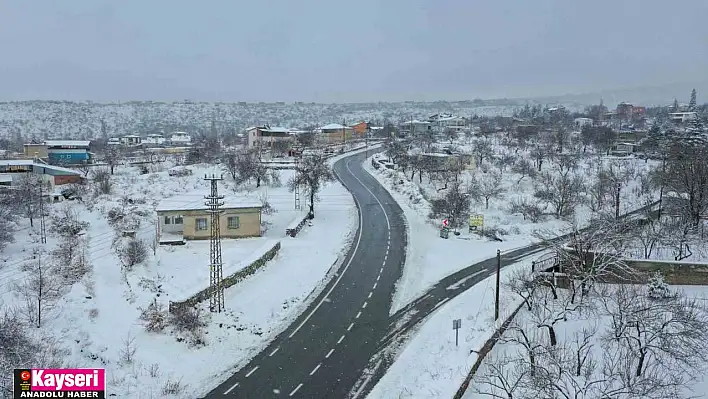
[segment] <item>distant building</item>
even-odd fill
[[[575,118],[574,121],[574,125],[576,129],[582,129],[583,126],[592,126],[594,122],[594,120],[590,118],[584,118],[580,117],[582,118]]]
[[[149,134],[146,138],[142,140],[143,145],[156,146],[160,146],[165,144],[166,140],[164,136],[160,134]]]
[[[47,140],[40,144],[24,144],[24,154],[26,158],[35,158],[43,160],[53,164],[80,164],[89,163],[92,157],[90,150],[90,141],[68,140]]]
[[[432,123],[428,121],[422,121],[415,119],[411,119],[413,120],[403,122],[399,124],[399,130],[402,135],[411,135],[413,136],[427,134],[432,134]]]
[[[187,146],[191,145],[192,138],[191,137],[188,133],[184,132],[173,132],[170,137],[169,141],[171,145],[176,146]]]
[[[673,112],[668,114],[671,121],[679,123],[684,123],[692,121],[696,119],[697,119],[697,113],[695,112]]]
[[[160,243],[165,243],[186,240],[210,239],[211,235],[211,216],[206,206],[200,201],[193,201],[180,204],[171,203],[158,206],[156,210],[158,221],[158,239]],[[231,201],[227,199],[221,208],[224,212],[219,216],[221,238],[236,238],[257,237],[261,236],[261,212],[262,206],[259,201]]]
[[[7,186],[11,187],[15,185],[27,174],[33,174],[40,177],[43,182],[47,185],[46,191],[44,194],[52,203],[63,199],[59,186],[74,183],[79,183],[82,179],[81,174],[73,170],[63,167],[45,164],[40,161],[30,160],[0,160],[0,186]]]
[[[141,137],[136,135],[126,135],[121,137],[120,138],[120,143],[125,146],[137,146],[141,145],[142,141]]]
[[[266,147],[271,146],[274,142],[283,141],[290,143],[295,141],[295,133],[290,129],[282,127],[271,127],[267,125],[257,127],[251,127],[246,129],[247,141],[248,148],[253,148],[259,145],[262,145]]]
[[[321,127],[317,130],[319,137],[320,141],[328,144],[332,144],[341,143],[346,141],[352,139],[353,135],[353,129],[350,127],[335,123],[333,123]]]
[[[459,132],[467,128],[467,121],[465,118],[457,116],[450,114],[436,114],[429,117],[428,121],[430,122],[433,127],[437,127],[441,131],[445,129],[451,129]]]
[[[352,128],[353,132],[353,136],[360,138],[361,138],[365,137],[368,133],[370,129],[369,128],[369,123],[368,123],[364,121],[360,121],[360,122],[354,124],[350,126]]]

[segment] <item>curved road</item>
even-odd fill
[[[354,242],[339,272],[308,309],[264,350],[227,380],[205,396],[205,398],[221,398],[228,397],[257,399],[275,397],[326,398],[346,398],[372,356],[379,350],[379,343],[389,331],[389,311],[395,284],[400,277],[405,258],[406,230],[403,213],[395,201],[361,166],[366,154],[362,153],[347,157],[335,163],[334,170],[340,180],[352,194],[358,207],[360,223]]]

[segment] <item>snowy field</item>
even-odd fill
[[[264,216],[266,232],[263,237],[237,240],[222,239],[225,275],[247,265],[244,260],[280,241],[282,246],[279,254],[256,273],[225,292],[226,313],[210,314],[205,303],[199,306],[204,322],[198,334],[174,331],[169,325],[163,332],[146,332],[140,312],[154,302],[165,309],[170,300],[183,299],[208,285],[209,242],[192,241],[183,246],[155,246],[155,205],[169,201],[201,203],[208,188],[204,173],[223,173],[216,166],[192,165],[192,176],[171,177],[159,166],[142,175],[129,167],[118,167],[111,179],[112,195],[84,196],[84,202],[67,201],[49,206],[52,215],[74,215],[77,221],[88,223],[76,243],[84,243],[78,255],[89,272],[54,298],[45,298],[42,308],[41,328],[28,332],[46,344],[47,358],[69,367],[106,367],[109,392],[120,397],[143,398],[179,397],[192,398],[201,395],[228,377],[232,369],[245,363],[291,322],[326,281],[349,246],[358,222],[354,200],[339,182],[326,184],[319,195],[320,201],[315,204],[316,217],[313,226],[306,226],[296,238],[285,237],[285,227],[303,212],[294,210],[294,195],[283,186],[272,182],[257,188],[251,183],[236,189],[227,177],[219,190],[229,199],[267,200],[276,212]],[[50,232],[46,245],[39,244],[37,230],[22,220],[21,230],[16,234],[16,241],[3,251],[0,266],[0,281],[4,310],[16,307],[27,314],[36,306],[22,285],[31,272],[26,270],[34,252],[41,253],[45,263],[50,266],[63,239]],[[115,227],[109,224],[109,216],[121,212],[130,220],[138,238],[148,245],[148,258],[124,274],[115,249]],[[278,173],[283,184],[295,171],[283,170]],[[48,221],[47,232],[53,231]]]
[[[510,265],[501,270],[502,289],[500,293],[500,320],[495,322],[494,317],[495,285],[496,276],[489,277],[443,305],[428,316],[416,331],[411,332],[411,338],[404,346],[393,364],[366,398],[371,399],[402,398],[451,398],[464,380],[477,358],[477,352],[492,335],[496,329],[521,302],[520,298],[514,296],[506,287],[506,282],[520,270],[530,270],[531,259]],[[454,319],[461,319],[458,341],[459,346],[455,346],[455,331],[451,328]]]
[[[492,143],[489,158],[506,159],[503,166],[497,161],[483,161],[483,166],[463,171],[460,178],[464,181],[475,179],[479,184],[502,188],[491,196],[487,207],[484,200],[472,202],[468,213],[484,216],[484,229],[492,231],[503,241],[494,241],[474,233],[469,235],[464,222],[459,231],[460,235],[451,235],[447,241],[438,237],[442,218],[431,219],[431,200],[445,196],[445,180],[424,172],[421,180],[419,172],[411,179],[412,172],[409,167],[405,174],[401,169],[373,168],[369,159],[364,166],[392,195],[403,209],[408,223],[409,244],[405,268],[394,298],[392,313],[404,306],[442,278],[474,263],[495,256],[497,249],[505,251],[522,247],[540,240],[539,236],[548,238],[570,232],[575,228],[585,227],[591,218],[601,210],[605,211],[611,208],[603,197],[604,208],[595,210],[579,197],[568,215],[556,216],[553,201],[539,201],[532,198],[541,183],[535,176],[540,174],[533,164],[530,169],[514,167],[514,163],[523,160],[530,162],[526,153],[513,154],[512,150],[502,145]],[[620,213],[626,213],[642,206],[653,197],[642,194],[639,189],[640,181],[639,176],[653,164],[638,159],[628,158],[621,161],[622,166],[634,171],[633,178],[627,180],[621,194]],[[617,161],[612,157],[589,155],[579,158],[572,174],[587,180],[601,167]],[[536,205],[541,215],[536,217],[525,215],[512,207],[519,204]],[[541,169],[551,176],[561,167],[554,160],[544,159]],[[473,153],[472,146],[460,140],[455,145],[462,152]],[[390,158],[382,152],[371,157],[384,163]]]
[[[658,398],[670,397],[687,398],[706,397],[708,393],[708,381],[705,377],[705,347],[707,314],[708,288],[699,286],[668,286],[668,295],[678,295],[678,299],[649,299],[649,286],[605,286],[592,293],[582,301],[570,302],[568,290],[558,290],[558,299],[553,299],[549,289],[540,290],[533,295],[531,311],[524,305],[507,332],[484,360],[463,397],[469,399],[496,397],[573,397]],[[532,377],[529,353],[534,353],[537,368]],[[551,346],[550,329],[554,332],[555,346]],[[640,376],[635,374],[641,366]],[[533,384],[531,378],[538,378]]]

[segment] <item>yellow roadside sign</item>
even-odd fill
[[[478,228],[483,227],[484,223],[484,215],[476,214],[475,215],[471,215],[469,219],[469,227],[472,228]]]

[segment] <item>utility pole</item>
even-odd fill
[[[343,144],[347,143],[346,142],[346,120],[344,117],[343,122],[343,126],[342,130],[343,134]]]
[[[45,213],[43,195],[43,180],[40,176],[39,183],[39,200],[40,222],[40,242],[45,245],[47,241],[46,230],[45,217]]]
[[[211,191],[210,195],[204,198],[208,200],[205,204],[209,207],[208,212],[211,216],[210,257],[210,312],[220,312],[225,311],[224,296],[222,258],[220,230],[220,215],[224,212],[219,208],[224,205],[223,201],[224,196],[218,194],[218,181],[223,180],[223,176],[218,177],[212,174],[211,177],[205,176],[204,180],[210,181],[211,187]]]
[[[301,208],[300,195],[300,185],[298,184],[294,186],[295,204],[295,210],[300,210]],[[298,173],[297,171],[300,170],[300,167],[302,159],[302,154],[296,159],[296,173]]]
[[[495,321],[499,319],[500,297],[500,279],[501,259],[500,250],[497,250],[497,258],[496,281],[495,304]]]

